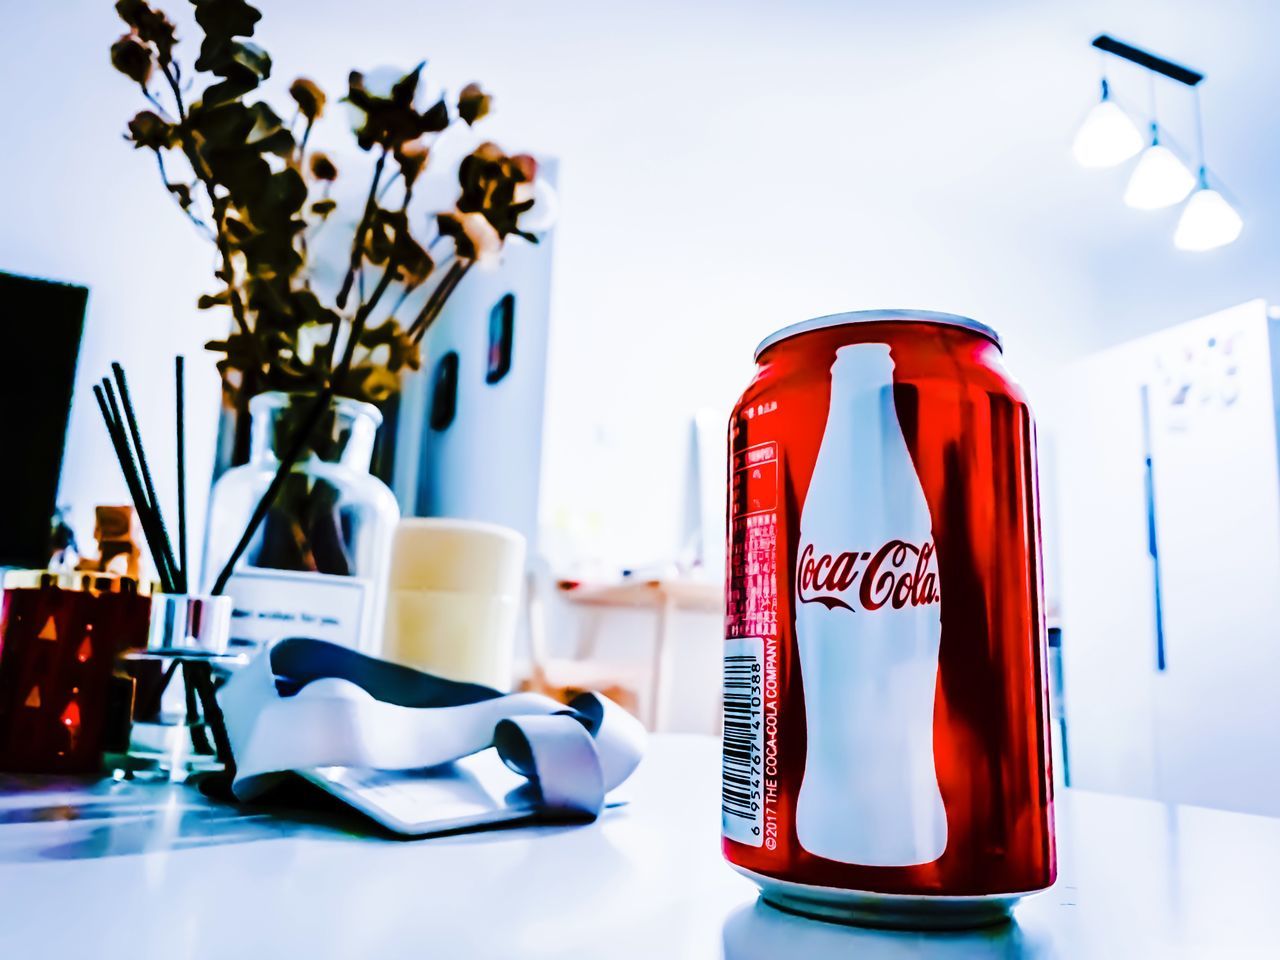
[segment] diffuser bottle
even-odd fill
[[[390,543],[400,512],[391,490],[369,472],[375,436],[382,417],[374,406],[348,398],[336,397],[307,438],[302,452],[225,586],[235,605],[231,628],[232,646],[252,649],[285,637],[303,636],[333,641],[365,652],[377,653],[385,602]],[[274,392],[255,396],[250,403],[252,440],[249,462],[226,472],[216,483],[211,496],[203,565],[206,588],[214,582],[233,552],[314,403],[315,395]]]

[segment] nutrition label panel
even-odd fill
[[[727,839],[769,851],[776,850],[779,820],[776,805],[779,796],[778,697],[778,517],[780,478],[780,454],[778,444],[771,441],[750,446],[734,455],[731,494],[731,545],[724,668],[724,747],[722,781],[722,828]]]
[[[777,443],[767,442],[750,447],[735,455],[732,482],[732,528],[729,587],[726,599],[726,638],[777,637],[777,508],[779,481],[779,460]]]

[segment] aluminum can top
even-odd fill
[[[784,340],[812,331],[844,325],[879,322],[901,322],[941,325],[967,329],[989,339],[997,348],[1002,350],[1002,342],[997,332],[992,328],[978,321],[958,315],[940,312],[908,309],[877,309],[831,314],[810,319],[787,326],[766,337],[757,347],[754,355],[757,360],[766,349]]]

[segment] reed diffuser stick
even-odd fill
[[[188,593],[188,564],[186,531],[185,418],[184,359],[178,356],[175,360],[175,387],[180,565],[175,559],[160,505],[152,483],[140,431],[129,394],[124,369],[117,363],[111,365],[122,396],[118,405],[110,378],[93,387],[95,396],[142,527],[162,591],[171,594]],[[201,754],[215,753],[229,771],[235,770],[223,716],[218,706],[211,666],[199,659],[174,658],[153,695],[161,698],[180,665],[182,672],[188,725],[194,749]],[[214,738],[211,745],[205,725]],[[158,700],[148,711],[159,707]]]
[[[109,436],[137,514],[142,531],[162,588],[166,592],[173,592],[175,586],[170,573],[160,541],[160,535],[154,523],[150,508],[129,447],[110,382],[104,378],[103,382],[93,388]]]
[[[184,356],[176,356],[175,361],[177,487],[178,507],[179,563],[179,578],[183,593],[189,591],[189,569],[187,530],[186,467],[185,454],[185,393]]]
[[[153,484],[139,428],[128,389],[125,371],[120,363],[113,361],[112,368],[119,391],[121,403],[133,442],[145,492],[150,505],[154,523],[158,526],[160,533],[160,545],[164,553],[164,559],[169,568],[172,582],[176,592],[186,592],[182,587],[167,530]]]

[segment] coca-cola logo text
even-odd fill
[[[799,560],[797,592],[801,603],[819,603],[830,609],[839,607],[853,611],[856,606],[868,611],[875,611],[888,604],[894,609],[940,602],[934,543],[930,542],[919,545],[896,539],[887,542],[875,552],[846,551],[834,556],[828,553],[816,555],[812,544],[805,544]]]

